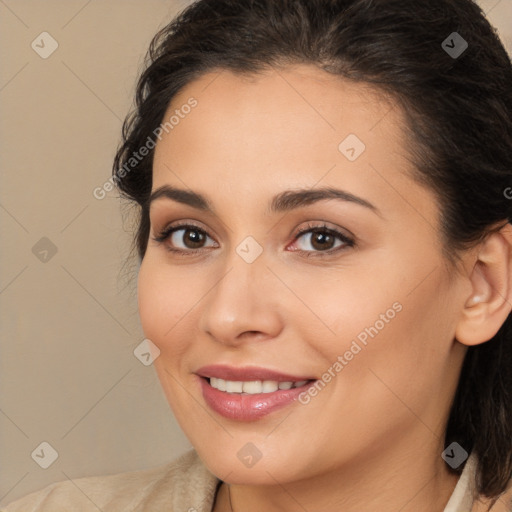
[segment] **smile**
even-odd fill
[[[247,394],[272,393],[278,390],[287,390],[304,386],[308,382],[304,380],[296,382],[288,381],[281,382],[269,380],[239,381],[224,380],[224,379],[213,377],[209,379],[209,384],[214,388],[220,391],[224,391],[228,393]]]
[[[297,401],[300,394],[304,392],[315,383],[316,379],[304,376],[295,376],[259,367],[234,367],[222,365],[211,365],[201,368],[196,372],[204,401],[207,407],[218,414],[229,419],[239,421],[254,421],[262,418],[278,410],[292,405]]]

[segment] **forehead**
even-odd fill
[[[165,147],[181,146],[180,142],[193,134],[202,140],[201,145],[202,153],[213,148],[219,156],[227,152],[257,152],[260,160],[266,155],[274,161],[277,154],[298,159],[304,153],[313,154],[307,141],[323,142],[319,147],[319,151],[337,154],[339,143],[350,133],[372,145],[378,142],[385,144],[392,142],[397,149],[405,146],[400,129],[404,124],[400,111],[393,108],[393,102],[381,92],[363,83],[354,83],[328,73],[314,66],[301,65],[282,69],[271,69],[252,75],[236,74],[226,70],[208,73],[184,87],[173,99],[165,115],[164,120],[183,109],[191,97],[197,101],[197,105],[191,113],[172,128]],[[373,130],[384,121],[384,130]]]
[[[313,66],[302,65],[281,69],[271,69],[258,74],[244,75],[224,70],[207,73],[184,87],[173,99],[164,116],[164,122],[173,115],[180,119],[156,145],[153,173],[153,190],[165,184],[194,188],[208,196],[217,195],[220,201],[233,200],[233,192],[240,196],[240,207],[249,207],[246,200],[249,195],[259,194],[263,197],[275,194],[276,190],[298,186],[312,187],[316,185],[341,187],[366,198],[375,204],[400,200],[401,190],[420,208],[431,209],[432,194],[410,178],[411,164],[407,151],[408,145],[405,117],[392,99],[367,84],[355,83],[330,74]],[[192,99],[197,103],[193,109],[183,108]]]

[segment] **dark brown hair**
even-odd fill
[[[511,220],[512,204],[505,192],[512,183],[512,65],[508,55],[495,32],[476,3],[471,0],[202,0],[192,4],[153,38],[136,91],[136,107],[123,125],[123,140],[115,158],[113,176],[123,196],[138,207],[137,230],[134,246],[141,261],[146,250],[150,227],[148,201],[152,185],[153,149],[133,168],[126,166],[133,154],[152,139],[170,102],[179,90],[205,72],[224,69],[242,73],[254,73],[269,67],[298,63],[308,63],[353,81],[371,84],[397,101],[406,115],[410,155],[415,167],[415,178],[435,191],[441,208],[441,236],[449,260],[456,260],[458,252],[480,241],[499,224]],[[480,494],[495,499],[504,491],[512,475],[512,328],[510,316],[495,337],[490,341],[468,349],[447,426],[445,444],[457,441],[466,451],[476,453],[478,461],[476,486]],[[462,39],[469,45],[459,56],[448,50],[461,47]]]

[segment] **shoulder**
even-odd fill
[[[148,510],[157,512],[161,510],[166,512],[195,510],[197,512],[210,511],[219,481],[204,465],[194,450],[190,450],[169,464],[146,470],[142,470],[103,476],[88,477],[58,482],[23,497],[5,506],[0,512],[64,512],[69,510],[113,512],[128,511],[132,512]]]

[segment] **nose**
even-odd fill
[[[230,346],[234,346],[251,341],[261,341],[273,338],[278,336],[283,327],[280,304],[283,292],[280,282],[267,267],[263,253],[255,262],[247,263],[234,251],[219,270],[211,290],[201,302],[202,306],[199,324],[199,328],[216,341]]]

